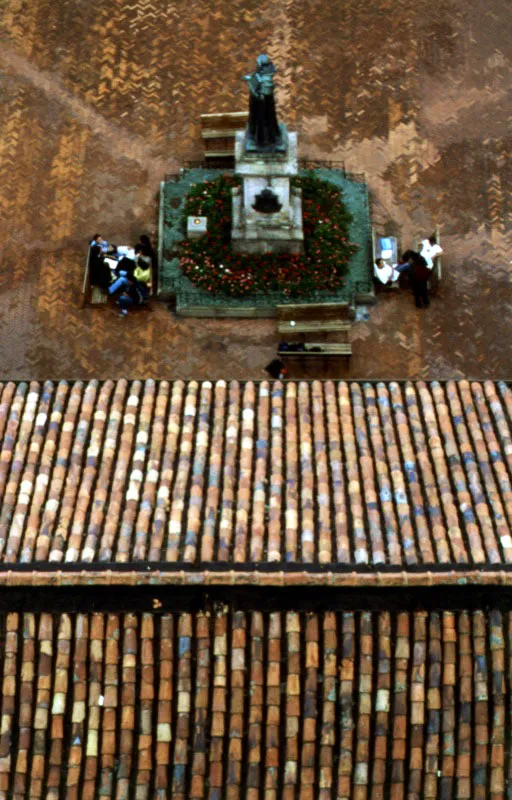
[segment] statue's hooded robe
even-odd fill
[[[250,97],[248,130],[251,141],[259,148],[271,148],[280,141],[280,131],[277,119],[273,88],[273,75],[276,71],[275,67],[266,56],[259,56],[258,61],[258,70],[251,75],[249,81]]]

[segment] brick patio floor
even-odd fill
[[[440,222],[445,251],[443,288],[428,311],[417,312],[408,293],[380,297],[368,320],[353,327],[352,377],[510,377],[508,350],[512,334],[510,270],[510,135],[505,98],[509,84],[507,28],[499,22],[509,14],[507,0],[489,0],[485,7],[456,0],[403,0],[390,7],[386,0],[305,4],[299,1],[250,3],[219,0],[206,18],[201,0],[180,1],[169,6],[94,0],[83,4],[32,0],[29,11],[16,0],[7,0],[2,12],[0,155],[0,377],[5,378],[156,376],[258,378],[275,351],[277,338],[275,322],[178,320],[163,306],[156,304],[153,313],[119,319],[111,311],[78,310],[86,243],[96,229],[120,243],[132,241],[142,232],[156,233],[158,181],[189,159],[201,157],[200,113],[246,108],[246,90],[241,79],[260,51],[268,51],[278,66],[277,99],[281,117],[298,133],[302,158],[344,159],[349,170],[366,173],[375,221],[381,230],[398,233],[404,247]],[[420,30],[421,45],[411,49],[407,43]]]
[[[31,261],[33,271],[24,283],[22,275],[13,287],[3,285],[0,327],[2,346],[0,378],[5,379],[152,377],[258,379],[264,377],[263,368],[275,353],[279,339],[275,320],[241,320],[179,319],[164,303],[154,302],[152,312],[139,311],[120,319],[111,307],[79,309],[79,292],[82,262],[78,253],[54,255],[48,254],[39,268]],[[413,378],[442,379],[462,376],[512,378],[508,348],[510,336],[509,290],[507,281],[502,280],[502,291],[496,275],[474,269],[465,286],[461,285],[446,268],[442,287],[428,309],[416,310],[409,290],[377,295],[377,304],[368,308],[368,320],[355,323],[352,330],[353,354],[349,373],[342,364],[324,371],[321,366],[308,365],[306,372],[296,368],[289,377]]]

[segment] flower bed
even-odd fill
[[[217,179],[194,185],[188,193],[184,208],[184,216],[206,216],[208,220],[208,233],[199,239],[182,241],[180,247],[180,263],[183,274],[196,286],[214,295],[225,295],[233,297],[245,297],[255,293],[281,292],[285,295],[303,296],[320,291],[335,293],[343,287],[350,259],[358,247],[348,241],[351,216],[343,201],[342,193],[335,185],[311,175],[295,178],[294,185],[302,189],[305,250],[304,255],[288,254],[245,254],[234,252],[231,247],[232,200],[231,189],[240,184],[239,179],[226,173]]]

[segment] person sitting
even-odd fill
[[[143,257],[139,256],[136,263],[135,269],[133,275],[136,281],[148,288],[149,291],[151,284],[151,264],[146,261]]]
[[[422,240],[420,255],[426,260],[428,268],[432,270],[434,266],[434,260],[443,253],[442,248],[437,244],[435,236],[432,236],[427,239]]]
[[[133,276],[136,266],[136,261],[124,255],[117,263],[115,270],[116,275],[120,275],[124,273],[131,277]]]
[[[125,317],[128,313],[129,309],[142,306],[146,299],[140,286],[134,278],[130,278],[127,285],[123,289],[122,294],[118,297],[118,302],[120,309],[120,316]]]
[[[102,236],[101,234],[96,233],[93,237],[90,243],[90,247],[96,246],[100,247],[101,251],[104,255],[108,254],[112,254],[116,252],[116,246],[107,242]]]
[[[381,284],[388,287],[392,286],[393,282],[398,279],[398,274],[390,264],[387,264],[383,258],[376,258],[374,265],[374,278]]]
[[[114,295],[120,290],[124,290],[134,279],[134,273],[136,265],[135,262],[128,258],[124,257],[117,263],[114,273],[117,277],[116,278],[109,288],[109,294]]]
[[[111,273],[108,265],[105,261],[100,245],[96,244],[90,248],[89,263],[89,281],[92,286],[96,286],[106,291],[111,283]]]
[[[420,308],[423,301],[424,306],[428,307],[430,303],[429,298],[428,283],[431,273],[426,260],[421,254],[412,250],[408,250],[402,256],[402,267],[408,268],[410,277],[411,286],[415,300],[416,307]]]
[[[157,267],[157,255],[151,243],[150,238],[146,234],[142,234],[139,238],[139,243],[138,247],[140,248],[141,255],[143,255],[150,258],[151,265],[154,272],[156,271]]]

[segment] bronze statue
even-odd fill
[[[285,149],[285,144],[283,132],[277,120],[274,96],[273,76],[277,71],[275,66],[267,55],[260,55],[257,59],[257,68],[255,72],[244,77],[248,84],[250,93],[249,116],[246,140],[246,150],[251,151],[272,152]]]

